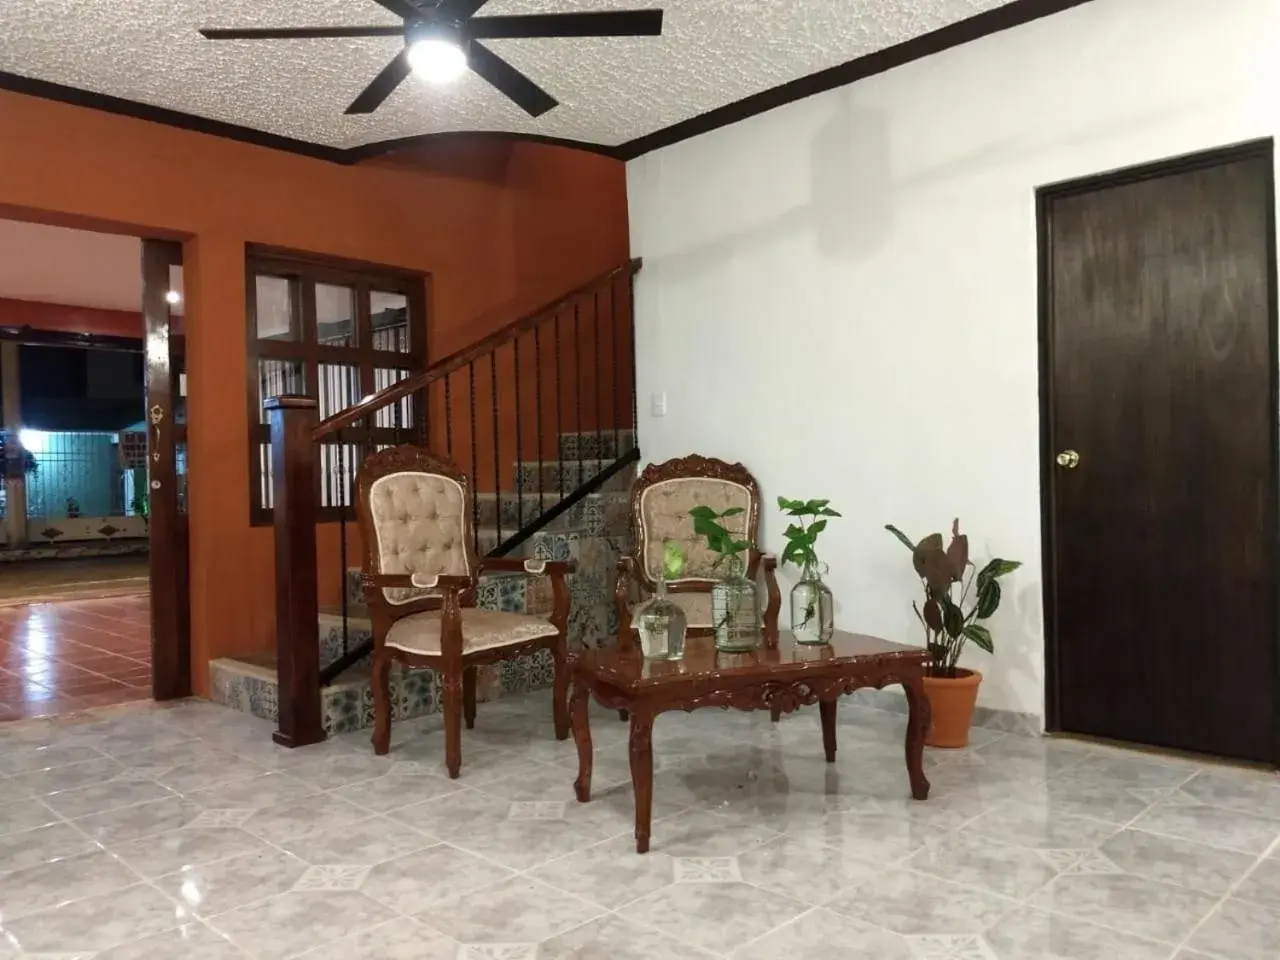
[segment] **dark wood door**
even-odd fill
[[[159,701],[191,695],[189,619],[188,530],[186,507],[185,337],[182,331],[182,245],[171,241],[144,240],[142,258],[144,323],[146,330],[146,420],[148,431],[148,511],[149,519],[153,697]]]
[[[1056,729],[1239,758],[1275,761],[1277,696],[1276,563],[1277,436],[1273,166],[1269,142],[1135,173],[1044,190],[1040,196],[1045,349],[1047,555],[1050,725]]]

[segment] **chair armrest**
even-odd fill
[[[576,571],[576,561],[570,560],[566,561],[548,560],[533,558],[484,557],[479,560],[480,572],[500,572],[523,573],[529,575],[537,575],[564,576]]]
[[[363,573],[362,580],[366,593],[383,589],[439,589],[443,591],[456,590],[464,590],[472,584],[469,577],[449,575],[439,575],[433,578],[423,578],[419,575],[401,574],[373,574]]]
[[[763,615],[764,638],[767,646],[773,648],[777,646],[779,635],[778,621],[781,602],[780,592],[776,578],[777,557],[768,553],[760,553],[756,559],[763,570],[766,589],[767,603]]]

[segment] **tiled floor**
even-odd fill
[[[50,559],[21,562],[9,560],[0,563],[0,606],[44,601],[144,594],[148,591],[149,559],[146,555],[129,555],[70,559]]]
[[[935,796],[924,804],[907,800],[901,750],[902,716],[842,703],[838,763],[825,765],[815,710],[770,725],[767,716],[704,712],[662,716],[655,730],[656,816],[651,854],[633,853],[624,725],[610,711],[595,712],[597,797],[587,805],[572,800],[573,746],[553,740],[546,692],[482,705],[476,729],[466,734],[462,780],[443,778],[438,717],[398,725],[389,758],[374,758],[362,733],[291,753],[269,743],[270,724],[205,704],[117,707],[109,718],[65,718],[0,727],[0,954],[152,960],[181,957],[460,960],[665,960],[731,956],[740,960],[1273,960],[1280,955],[1280,782],[1272,776],[1090,746],[978,731],[974,749],[928,755]]]
[[[150,656],[149,597],[144,596],[0,607],[0,721],[67,712],[150,697]]]

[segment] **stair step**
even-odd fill
[[[543,529],[549,531],[581,530],[593,535],[608,533],[615,535],[625,533],[629,514],[629,485],[625,488],[609,489],[589,494],[580,500]],[[481,493],[476,496],[479,529],[496,528],[500,516],[504,537],[509,536],[534,519],[542,512],[553,507],[560,499],[559,488],[544,488],[541,499],[536,487],[524,489],[523,493],[507,492],[501,494]]]
[[[216,703],[275,722],[278,718],[278,678],[274,656],[215,659],[210,665],[212,698]],[[321,690],[321,709],[324,728],[330,735],[372,727],[373,701],[370,672],[368,666],[357,666],[347,671],[337,681]],[[554,666],[549,651],[542,650],[528,657],[477,668],[477,699],[483,701],[552,686]],[[398,664],[393,666],[390,682],[394,721],[404,720],[439,712],[441,703],[439,675],[430,670],[405,670]]]
[[[613,459],[635,447],[635,432],[632,428],[615,432],[612,430],[563,432],[559,434],[559,446],[560,456],[565,459],[574,459],[580,457],[605,458]]]
[[[517,487],[523,489],[527,495],[536,493],[539,489],[558,497],[562,492],[567,496],[578,487],[615,463],[615,459],[584,458],[555,461],[519,460],[515,465],[515,480]],[[602,489],[608,491],[625,491],[630,489],[635,476],[633,464],[615,474],[606,481]]]

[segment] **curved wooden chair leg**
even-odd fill
[[[569,669],[566,638],[562,632],[551,650],[554,664],[553,707],[553,716],[556,740],[564,740],[568,738],[570,731],[569,702]]]
[[[629,711],[625,709],[619,709],[618,713],[620,721],[625,722],[629,721]]]
[[[465,725],[466,729],[474,729],[476,714],[476,704],[477,668],[472,666],[464,668],[463,679],[463,708]]]
[[[778,704],[771,706],[771,721],[774,723],[779,723],[781,716],[781,708]]]
[[[459,776],[461,764],[461,733],[463,722],[463,703],[462,680],[461,676],[445,674],[444,680],[442,709],[444,717],[446,765],[449,777],[454,780]]]
[[[374,704],[374,725],[372,737],[372,745],[376,755],[385,755],[389,752],[391,720],[390,686],[389,681],[392,659],[383,651],[375,652],[372,673],[372,688]]]

